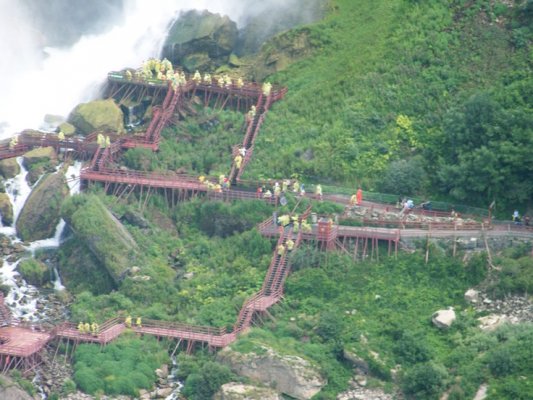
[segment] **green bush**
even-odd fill
[[[165,350],[154,338],[146,337],[141,339],[122,336],[113,343],[102,349],[97,345],[89,344],[82,344],[76,350],[74,358],[74,380],[77,386],[83,391],[90,394],[101,392],[112,395],[117,395],[121,394],[133,396],[138,396],[138,389],[149,389],[158,379],[154,371],[164,363],[168,362],[168,356]]]
[[[415,334],[410,331],[405,331],[401,336],[396,339],[393,347],[393,351],[398,358],[399,363],[414,364],[428,361],[432,358],[430,349],[426,341],[423,333]]]
[[[235,378],[228,367],[212,361],[206,361],[198,371],[190,374],[185,381],[185,382],[182,392],[188,398],[192,400],[202,400],[211,398],[221,386]]]
[[[421,364],[417,364],[410,369],[408,369],[402,379],[402,387],[404,392],[409,398],[416,399],[437,399],[445,384],[445,380],[447,376],[446,370],[442,367],[431,363],[425,363]]]

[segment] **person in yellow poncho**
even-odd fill
[[[239,153],[234,159],[235,167],[238,169],[240,169],[242,165],[243,158]]]

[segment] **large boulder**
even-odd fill
[[[53,237],[57,226],[60,220],[60,212],[61,206],[64,200],[69,194],[69,190],[63,173],[53,173],[45,176],[32,191],[25,203],[16,222],[16,230],[23,241],[34,241]]]
[[[89,195],[77,195],[72,197],[67,201],[62,209],[62,216],[72,228],[76,235],[82,240],[99,262],[105,268],[116,283],[121,282],[128,272],[131,265],[137,265],[138,248],[135,241],[126,229],[120,222],[105,206],[97,196]]]
[[[23,164],[25,168],[30,169],[40,164],[47,164],[53,166],[57,164],[57,153],[53,147],[49,146],[50,147],[42,147],[36,148],[27,152],[23,156]]]
[[[96,131],[108,131],[120,134],[124,132],[124,117],[121,108],[110,98],[105,100],[98,100],[87,103],[80,104],[69,114],[68,122],[75,126],[78,133],[86,135]]]
[[[432,321],[435,326],[441,329],[446,329],[450,327],[456,319],[456,315],[452,307],[450,307],[447,309],[439,310],[432,315]]]
[[[197,69],[202,70],[213,69],[227,62],[229,56],[232,52],[237,41],[238,33],[236,24],[227,17],[205,11],[201,12],[194,10],[182,13],[171,28],[166,39],[163,49],[163,57],[169,59],[172,63],[181,65],[191,73]]]
[[[228,365],[237,374],[251,379],[260,382],[265,385],[273,387],[279,392],[283,393],[296,399],[309,399],[319,392],[326,383],[326,380],[319,374],[318,369],[308,361],[300,357],[291,355],[283,355],[276,353],[273,349],[263,346],[258,346],[261,350],[256,353],[252,352],[248,353],[241,353],[228,348],[221,351],[218,356],[220,361]]]
[[[9,158],[0,161],[0,173],[5,179],[9,179],[14,177],[20,173],[20,167],[16,159],[17,158]]]
[[[213,400],[283,400],[280,394],[272,389],[234,382],[230,382],[221,386],[218,392],[214,395]]]
[[[9,197],[6,193],[0,193],[0,216],[2,225],[7,226],[11,226],[13,222],[13,207],[11,201]]]

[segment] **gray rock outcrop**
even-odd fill
[[[21,211],[16,223],[16,227],[20,237],[25,241],[34,241],[53,237],[60,218],[60,212],[61,206],[64,200],[69,194],[69,190],[64,177],[63,173],[56,173],[45,176],[31,193]]]
[[[106,100],[98,100],[87,103],[80,104],[69,114],[68,122],[76,127],[76,131],[81,134],[87,135],[95,131],[108,131],[120,134],[124,132],[124,116],[122,110],[111,98]]]
[[[0,380],[3,382],[0,386],[0,399],[5,400],[33,400],[33,398],[26,392],[22,389],[8,377],[5,375],[0,375]]]
[[[214,395],[213,400],[282,400],[281,395],[272,389],[239,383],[234,382],[230,382],[223,385],[218,392]]]
[[[441,329],[446,329],[450,327],[456,319],[456,315],[452,307],[444,310],[439,310],[432,315],[432,323],[437,327]]]
[[[170,60],[174,64],[179,64],[192,73],[197,69],[202,70],[212,70],[221,65],[226,63],[237,41],[238,33],[236,24],[227,17],[205,11],[201,12],[193,10],[182,14],[170,29],[163,50],[163,56]]]
[[[275,388],[278,391],[299,400],[309,399],[319,392],[326,383],[326,381],[319,373],[317,369],[308,361],[300,357],[291,355],[282,355],[277,353],[272,349],[261,345],[262,350],[261,354],[251,353],[242,353],[234,351],[229,348],[222,350],[219,354],[219,360],[230,367],[233,371],[239,375],[244,376],[268,386]]]

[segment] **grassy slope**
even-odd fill
[[[271,78],[288,86],[289,92],[285,100],[274,106],[258,139],[254,159],[247,173],[258,176],[287,176],[296,172],[313,181],[334,181],[350,185],[361,182],[369,189],[382,189],[381,181],[392,161],[421,156],[424,162],[427,184],[416,189],[430,192],[433,198],[439,195],[449,196],[453,188],[442,187],[437,177],[439,163],[446,165],[447,139],[445,131],[446,119],[472,95],[489,92],[508,108],[528,112],[528,97],[533,84],[526,71],[531,71],[531,57],[527,47],[513,48],[513,32],[506,25],[510,20],[497,19],[494,9],[487,0],[473,3],[436,1],[426,2],[389,1],[355,1],[336,0],[327,20],[310,27],[312,41],[318,47],[313,57],[295,64]],[[461,201],[485,204],[491,191],[484,187],[477,198],[468,200],[463,193]],[[407,126],[397,119],[402,115],[407,117]],[[506,192],[502,182],[499,189],[505,198]],[[512,201],[525,201],[518,194]]]

